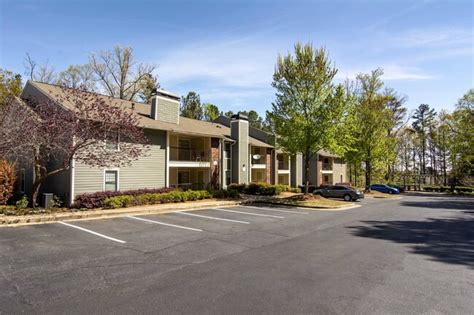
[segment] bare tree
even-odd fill
[[[39,65],[27,52],[24,59],[25,75],[31,80],[46,83],[56,83],[57,79],[57,75],[53,67],[47,62],[44,64]]]
[[[61,88],[61,92],[53,98],[57,101],[25,102],[18,98],[14,98],[0,114],[0,156],[5,158],[14,159],[20,158],[33,165],[34,179],[30,201],[31,205],[35,206],[40,188],[47,178],[70,169],[73,159],[92,167],[103,167],[114,166],[118,167],[129,164],[140,157],[148,148],[148,142],[142,129],[138,124],[138,117],[130,110],[124,110],[111,103],[112,101],[99,95],[78,90]]]
[[[94,76],[94,72],[89,64],[84,65],[71,65],[65,70],[59,73],[58,80],[58,84],[70,88],[77,89],[81,89],[87,91],[96,91],[96,82]]]
[[[140,63],[139,64],[134,61],[133,50],[129,47],[123,47],[116,45],[113,50],[106,50],[97,54],[93,53],[90,57],[90,65],[96,76],[108,95],[117,98],[129,100],[135,99],[143,86],[143,81],[148,79],[152,74],[155,69],[155,65]]]

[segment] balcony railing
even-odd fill
[[[175,161],[201,162],[209,162],[211,154],[210,150],[200,149],[181,148],[177,147],[170,147],[170,160]]]
[[[334,168],[333,167],[332,163],[322,163],[322,170],[325,170],[330,171]]]

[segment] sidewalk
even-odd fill
[[[64,220],[99,219],[119,217],[130,215],[134,215],[153,214],[175,212],[175,211],[200,209],[214,207],[225,207],[234,206],[240,204],[240,200],[201,200],[191,202],[162,204],[143,206],[115,209],[110,209],[102,210],[102,209],[82,211],[73,209],[69,212],[64,212],[48,214],[40,214],[17,216],[0,216],[0,227],[8,227],[24,225],[51,223]]]

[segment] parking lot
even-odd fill
[[[141,216],[127,216],[118,218],[61,222],[39,225],[0,229],[2,277],[0,281],[0,310],[6,313],[28,312],[77,313],[93,312],[118,313],[159,310],[167,313],[193,311],[200,313],[229,311],[246,312],[313,311],[324,294],[334,296],[348,294],[341,305],[349,306],[353,294],[362,294],[358,278],[379,277],[377,263],[385,264],[389,256],[387,244],[380,246],[373,240],[354,236],[349,227],[364,220],[386,220],[388,215],[396,218],[406,214],[402,211],[392,211],[404,201],[363,200],[360,208],[343,211],[318,211],[295,208],[240,206]],[[334,283],[329,284],[322,278],[316,283],[314,278],[320,272],[334,279]],[[348,258],[355,264],[367,264],[354,274]],[[325,292],[320,298],[314,290],[323,288]],[[282,308],[283,301],[290,303],[286,309]],[[344,283],[356,290],[351,293]],[[421,217],[426,215],[422,210],[416,216]],[[341,284],[340,292],[333,291]],[[371,258],[377,261],[364,261]]]

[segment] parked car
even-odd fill
[[[401,186],[397,185],[388,185],[388,186],[393,188],[398,189],[398,190],[400,193],[404,193],[405,192],[405,188]]]
[[[370,189],[376,191],[384,193],[393,194],[398,194],[401,192],[397,189],[384,184],[375,184],[370,186]]]
[[[333,186],[328,186],[314,190],[313,194],[331,198],[341,198],[347,201],[362,199],[364,198],[364,194],[360,191],[350,187],[338,185]]]

